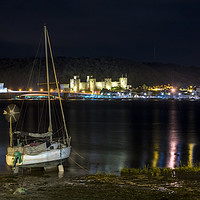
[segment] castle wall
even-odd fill
[[[80,82],[80,85],[79,90],[87,90],[88,89],[87,84],[87,82]]]
[[[111,90],[112,87],[121,87],[123,89],[127,89],[131,86],[127,85],[127,77],[121,77],[120,76],[119,81],[113,81],[113,83],[111,78],[104,78],[106,79],[102,82],[96,82],[96,79],[91,76],[87,76],[86,82],[80,82],[80,80],[78,76],[74,76],[74,78],[72,79],[70,79],[70,91],[73,92],[79,92],[81,90],[91,90],[89,91],[94,92],[96,90],[102,90],[104,88],[110,90]]]
[[[96,82],[96,89],[99,90],[103,90],[101,89],[105,88],[105,82]]]
[[[112,81],[111,78],[105,78],[105,88],[109,90],[111,90],[112,85]]]
[[[121,82],[113,81],[115,82],[111,82],[111,86],[114,87],[119,87],[120,83]]]

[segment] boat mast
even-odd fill
[[[46,65],[47,81],[48,98],[48,102],[49,114],[49,123],[48,132],[52,132],[52,127],[51,112],[50,97],[50,91],[49,80],[49,76],[48,61],[47,46],[47,32],[46,25],[44,25],[44,29],[45,41],[45,49]],[[52,136],[50,136],[50,140],[52,143]]]
[[[9,120],[10,126],[9,130],[10,129],[9,131],[10,133],[10,147],[14,146],[13,145],[13,140],[12,127],[12,120],[11,115]]]
[[[71,139],[68,134],[66,123],[64,113],[62,104],[61,100],[60,91],[59,89],[57,77],[55,67],[53,56],[53,54],[51,48],[50,39],[48,34],[48,30],[47,33],[47,37],[50,53],[52,62],[54,74],[55,79],[56,83],[57,90],[59,99],[60,106],[63,120],[64,127],[66,135],[67,143],[68,146],[70,146],[70,139]],[[65,145],[66,143],[65,138],[63,136],[63,141]]]

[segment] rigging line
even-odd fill
[[[61,115],[59,115],[57,107],[55,109],[55,114],[58,120],[59,126],[61,126],[62,125],[60,117],[59,116]]]
[[[21,127],[20,130],[22,130],[24,123],[25,118],[25,114],[27,110],[27,102],[24,107],[24,104],[25,103],[23,100],[22,105],[20,111],[21,114],[22,108],[23,106],[25,110],[25,111],[22,117]],[[16,132],[17,125],[18,125],[17,123],[15,130]]]
[[[59,138],[60,137],[63,137],[64,134],[63,129],[64,131],[64,126],[62,126],[62,124],[57,108],[55,111],[55,114],[57,118],[58,125],[56,133],[58,133]]]
[[[39,133],[39,129],[43,129],[44,133],[45,131],[46,117],[45,118],[46,114],[46,111],[45,113],[46,109],[45,108],[46,104],[46,100],[42,100],[42,101],[41,105],[42,103],[41,108],[39,111],[40,114],[38,126],[38,131]],[[42,119],[44,116],[43,123],[43,127],[42,124]],[[41,102],[40,100],[39,102]]]
[[[41,33],[41,35],[39,43],[37,50],[36,55],[34,59],[33,64],[31,71],[31,76],[30,74],[29,78],[26,90],[27,90],[31,80],[31,78],[33,71],[36,61],[36,59],[38,56],[39,52],[39,48],[40,48],[43,36],[43,33]]]
[[[43,34],[42,32],[41,35],[39,43],[35,57],[33,63],[29,78],[27,85],[26,91],[27,90],[30,83],[30,82],[32,75],[33,71],[36,61],[37,55],[38,57],[39,47],[40,49]],[[20,116],[21,114],[22,108],[24,104],[25,101],[23,99],[22,104],[20,108]],[[15,129],[15,132],[19,123],[19,121],[17,121],[14,131]],[[24,118],[26,117],[23,117],[22,125],[23,125],[24,121]],[[25,114],[23,115],[25,116]],[[20,127],[22,128],[22,126]]]
[[[54,105],[55,103],[54,109],[54,113],[56,118],[58,122],[58,125],[57,130],[58,128],[58,127],[62,127],[63,129],[62,125],[59,113],[58,112],[58,108],[57,110],[56,103],[58,102],[55,101]],[[63,131],[62,132],[63,134]]]
[[[88,173],[89,173],[89,170],[85,168],[79,164],[74,160],[70,157],[68,158],[73,162],[79,167],[84,170]]]
[[[43,47],[43,44],[41,49],[40,56],[40,61],[39,65],[38,78],[38,82],[39,84],[40,75],[42,63]],[[43,43],[43,36],[42,38],[42,42],[40,43]]]
[[[38,111],[38,134],[40,129],[41,128],[41,124],[42,118],[44,114],[44,111],[45,101],[41,101],[43,102],[39,101],[37,102],[41,102],[41,104],[43,105],[39,106]]]
[[[63,126],[55,132],[54,131],[53,135],[57,133],[65,127]]]
[[[52,125],[54,125],[54,131],[58,129],[58,126],[56,116],[55,110],[56,108],[55,101],[53,101],[51,105],[52,105],[52,118],[54,118],[54,122],[56,122]]]
[[[40,74],[42,63],[43,48],[43,45],[40,46],[42,46],[40,54],[40,60],[38,72],[38,81],[36,82],[39,82],[40,78]],[[39,106],[39,101],[38,103],[38,133],[39,133],[41,121],[41,117],[39,115],[39,109],[40,111]],[[43,43],[43,36],[42,39],[41,43]],[[38,86],[38,91],[40,89]],[[43,104],[44,106],[44,103]]]
[[[54,140],[52,141],[56,142],[61,140],[63,138],[61,137],[57,137],[52,139]]]

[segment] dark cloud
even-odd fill
[[[43,24],[47,22],[54,50],[55,55],[68,56],[105,56],[124,57],[144,61],[151,61],[155,59],[153,53],[156,48],[156,61],[178,63],[189,65],[195,64],[199,66],[200,40],[199,42],[200,30],[199,26],[200,22],[200,2],[195,0],[108,0],[76,0],[72,1],[66,0],[53,0],[49,1],[45,0],[17,0],[5,0],[0,2],[0,22],[1,26],[0,37],[0,53],[1,57],[35,56],[33,52],[37,47],[41,33]]]

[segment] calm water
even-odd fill
[[[164,167],[173,167],[184,164],[194,165],[200,163],[200,102],[182,101],[141,101],[64,101],[64,108],[66,115],[67,124],[72,140],[72,145],[73,149],[71,158],[86,168],[92,173],[101,172],[117,172],[124,167],[133,167],[140,168],[146,165]],[[11,102],[20,105],[22,101],[0,101],[0,172],[5,173],[10,172],[5,163],[6,148],[9,142],[8,133],[8,124],[2,114],[5,107]],[[25,121],[24,129],[31,131],[37,128],[39,123],[37,119],[39,103],[41,108],[41,101],[32,101],[28,101],[29,107]],[[70,159],[65,163],[67,172],[76,174],[82,171]],[[43,122],[48,121],[44,116]],[[77,153],[84,157],[82,159]]]

